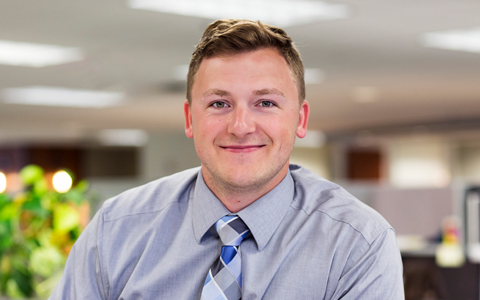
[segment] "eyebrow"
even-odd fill
[[[206,97],[213,95],[216,95],[221,97],[226,96],[231,96],[231,92],[230,94],[228,91],[217,89],[209,89],[201,96]]]
[[[284,97],[284,93],[279,90],[276,88],[264,88],[266,89],[257,90],[253,92],[253,94],[258,96],[274,94]],[[201,96],[206,97],[214,95],[222,97],[225,96],[231,96],[231,93],[227,91],[218,89],[209,89]]]
[[[259,96],[273,94],[279,95],[283,97],[284,97],[284,93],[279,90],[275,88],[270,88],[272,89],[263,89],[255,91],[254,94]]]

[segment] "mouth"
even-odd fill
[[[227,151],[237,153],[247,153],[255,151],[260,149],[266,146],[267,145],[231,145],[227,146],[221,146],[219,147]]]

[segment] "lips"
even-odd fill
[[[255,151],[260,149],[264,147],[266,145],[231,145],[227,146],[221,146],[219,147],[227,151],[237,153],[247,153]]]

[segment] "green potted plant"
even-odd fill
[[[87,181],[81,181],[71,189],[55,190],[48,181],[42,169],[35,165],[28,165],[21,170],[19,174],[22,182],[25,187],[23,191],[13,195],[9,195],[5,193],[0,193],[0,295],[15,299],[30,298],[48,298],[61,276],[66,259],[74,243],[89,221],[89,204],[87,192],[88,186]]]

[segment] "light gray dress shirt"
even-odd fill
[[[393,229],[379,214],[336,185],[299,166],[291,165],[287,176],[271,191],[238,213],[253,235],[241,243],[243,300],[258,299],[345,299],[392,300],[403,299],[402,264]],[[63,277],[50,298],[60,300],[109,299],[199,299],[207,271],[220,252],[220,242],[211,227],[216,221],[229,212],[207,187],[201,175],[201,169],[195,168],[178,173],[125,192],[105,202],[73,247],[67,262]]]

